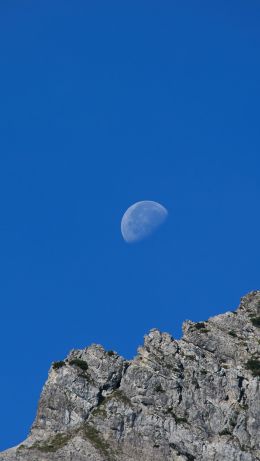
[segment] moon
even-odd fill
[[[121,232],[124,239],[127,243],[132,243],[137,242],[144,239],[152,234],[164,222],[168,215],[166,208],[159,203],[154,201],[149,201],[140,201],[135,203],[128,208],[124,214],[121,223]]]

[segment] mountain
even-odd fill
[[[152,461],[255,461],[260,459],[260,291],[254,291],[243,297],[237,310],[218,315],[202,322],[185,321],[183,325],[183,337],[176,341],[169,334],[153,329],[145,337],[143,346],[139,348],[137,356],[131,361],[126,360],[113,351],[107,351],[100,345],[92,345],[82,350],[72,350],[65,360],[53,363],[40,398],[37,415],[28,437],[23,443],[0,454],[0,461]]]

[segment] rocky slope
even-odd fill
[[[52,461],[56,460],[77,461],[186,461],[200,460],[205,461],[251,461],[260,460],[260,291],[254,291],[243,298],[237,310],[213,317],[204,322],[194,323],[190,321],[184,322],[182,339],[174,340],[169,334],[153,329],[145,338],[144,345],[139,348],[137,357],[128,362],[114,352],[105,350],[101,345],[92,345],[83,350],[73,350],[63,362],[53,363],[40,399],[37,416],[28,438],[20,445],[0,454],[0,461]]]

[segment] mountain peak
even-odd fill
[[[0,461],[53,461],[57,460],[84,461],[147,461],[153,459],[160,461],[226,461],[251,461],[260,460],[259,430],[260,424],[260,396],[259,387],[260,365],[260,291],[253,291],[242,298],[238,309],[221,314],[200,322],[185,321],[183,325],[183,337],[177,341],[169,334],[153,329],[145,336],[143,346],[139,347],[137,356],[129,362],[113,351],[106,351],[101,345],[93,344],[82,350],[72,350],[63,361],[53,363],[41,395],[36,418],[28,438],[21,444],[0,454]]]

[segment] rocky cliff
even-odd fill
[[[56,460],[77,461],[191,461],[195,460],[210,461],[251,461],[260,460],[260,291],[254,291],[243,298],[238,309],[211,318],[203,322],[186,321],[183,325],[183,338],[175,341],[169,334],[153,329],[145,338],[144,343],[133,360],[127,361],[112,351],[106,351],[101,345],[92,345],[83,350],[73,350],[64,361],[53,363],[40,399],[37,416],[27,439],[20,445],[0,454],[0,461],[52,461]]]

